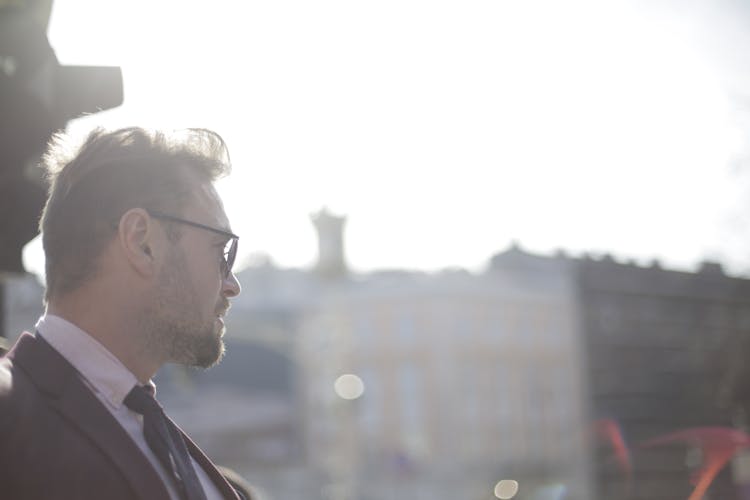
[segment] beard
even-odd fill
[[[187,272],[184,254],[178,246],[174,244],[172,257],[162,270],[159,276],[156,296],[148,310],[143,316],[144,323],[143,330],[146,335],[146,344],[152,353],[159,353],[165,361],[190,366],[208,368],[218,363],[224,354],[225,348],[223,340],[224,327],[213,315],[208,321],[201,317],[199,302]]]

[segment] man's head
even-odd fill
[[[63,137],[53,141],[44,161],[50,180],[49,197],[40,222],[46,259],[47,303],[52,304],[80,291],[93,281],[104,279],[113,268],[123,269],[126,277],[132,276],[140,288],[134,288],[138,327],[151,349],[157,350],[166,361],[208,366],[220,357],[222,350],[223,314],[228,307],[228,299],[239,293],[239,285],[227,265],[227,249],[236,252],[236,236],[232,234],[220,200],[212,183],[230,170],[227,148],[220,136],[210,131],[193,129],[170,135],[133,128],[111,132],[95,130],[76,152],[66,155]]]

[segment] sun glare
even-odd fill
[[[93,1],[55,2],[50,37],[63,63],[120,64],[124,70],[126,102],[120,109],[73,124],[71,128],[90,126],[92,121],[110,125],[203,126],[217,129],[229,142],[236,167],[231,181],[221,185],[236,230],[253,235],[241,252],[269,252],[280,265],[308,265],[314,256],[314,236],[306,215],[324,205],[349,216],[346,247],[354,268],[398,267],[435,268],[452,265],[477,268],[514,238],[534,249],[611,249],[635,256],[663,254],[682,264],[698,257],[703,248],[694,242],[696,231],[706,237],[716,215],[708,206],[721,206],[720,194],[707,195],[732,151],[724,93],[712,69],[679,23],[666,24],[630,2],[477,2],[470,5],[420,1],[353,4],[342,2],[265,4],[224,2],[133,2],[113,4]],[[665,238],[661,226],[682,217],[693,222]],[[704,208],[691,201],[702,192]]]

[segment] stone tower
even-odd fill
[[[344,255],[343,234],[344,226],[347,219],[343,216],[339,216],[333,215],[325,206],[319,211],[311,215],[311,220],[315,227],[318,235],[318,258],[316,267],[316,271],[322,276],[329,278],[335,278],[343,276],[347,273],[347,268]]]

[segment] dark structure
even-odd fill
[[[123,87],[120,67],[70,66],[60,65],[47,37],[47,29],[53,0],[21,0],[11,2],[0,2],[0,235],[0,272],[24,273],[21,255],[24,245],[36,236],[38,219],[46,197],[46,185],[42,173],[36,164],[52,134],[65,127],[68,121],[85,113],[93,113],[118,106],[123,102]]]
[[[679,442],[666,446],[645,448],[638,445],[655,437],[686,428],[721,426],[745,429],[748,401],[748,377],[744,370],[750,326],[750,280],[727,277],[718,264],[706,264],[696,273],[667,271],[656,265],[648,268],[619,264],[608,258],[600,260],[583,259],[574,263],[581,314],[582,330],[588,362],[592,418],[616,421],[629,448],[632,467],[632,477],[607,458],[609,450],[600,448],[596,463],[598,498],[671,499],[688,497],[693,488],[688,478],[706,458],[699,442]],[[711,498],[740,498],[728,465],[713,483],[710,490]]]
[[[53,0],[20,0],[0,3],[0,236],[0,288],[4,286],[3,273],[23,274],[22,252],[25,245],[38,234],[38,220],[46,198],[47,187],[43,172],[36,165],[47,143],[54,133],[64,128],[69,120],[86,113],[93,113],[118,106],[123,102],[123,85],[120,67],[72,66],[60,65],[47,37],[47,31]],[[3,311],[0,307],[0,343],[5,336]]]

